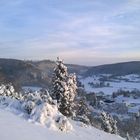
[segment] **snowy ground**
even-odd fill
[[[125,97],[121,95],[122,96],[119,96],[115,98],[115,102],[119,103],[126,102],[127,100],[127,104],[134,104],[132,103],[140,104],[140,99],[138,98],[139,99],[135,99],[131,97]]]
[[[97,75],[99,76],[88,77],[81,79],[80,80],[83,85],[84,85],[85,89],[88,92],[86,93],[94,92],[96,93],[103,92],[107,95],[111,95],[114,92],[118,91],[119,89],[132,91],[132,90],[136,89],[140,90],[140,77],[137,75],[133,75],[119,76],[115,78],[117,79],[109,79],[113,81],[107,81],[105,82],[111,84],[109,85],[111,86],[107,87],[94,88],[88,84],[90,83],[88,82],[98,83],[100,78],[101,78],[101,75]]]
[[[122,95],[115,98],[115,100],[116,103],[125,103],[128,107],[128,112],[134,113],[138,113],[140,109],[140,98],[136,99],[135,99],[131,97],[123,97]]]
[[[94,140],[92,139],[101,140],[108,140],[109,138],[112,140],[121,140],[120,136],[110,134],[100,130],[93,128],[95,127],[87,126],[83,125],[83,123],[76,121],[72,121],[71,119],[67,118],[62,114],[59,112],[58,107],[56,103],[51,97],[48,92],[40,92],[37,94],[31,93],[27,95],[23,95],[17,94],[14,90],[13,86],[9,85],[2,85],[0,88],[0,140],[55,140],[78,140],[76,139],[83,140]]]
[[[118,76],[118,78],[122,79],[126,80],[125,79],[132,82],[140,82],[140,75],[132,74],[128,75],[122,76]]]
[[[26,92],[30,91],[30,90],[34,92],[34,91],[38,91],[42,88],[41,87],[33,86],[23,86],[22,89]]]
[[[140,90],[140,77],[139,75],[131,74],[132,75],[119,76],[108,78],[108,77],[112,75],[100,75],[96,76],[96,75],[92,77],[87,77],[83,79],[80,79],[81,82],[84,86],[87,93],[94,92],[98,94],[99,92],[103,92],[106,95],[112,95],[112,93],[117,91],[121,89],[122,90],[127,91],[131,91],[136,89]],[[138,113],[140,109],[140,98],[136,99],[135,99],[132,97],[128,97],[118,96],[115,100],[116,103],[125,103],[128,107],[128,112],[134,113]],[[97,88],[93,87],[89,84],[89,82],[98,83],[100,82],[100,78],[102,78],[102,76],[106,76],[108,80],[106,81],[105,82],[105,83],[109,83],[109,87],[101,87]]]
[[[79,126],[73,122],[72,122],[74,126],[74,130],[70,132],[63,132],[51,130],[47,128],[37,124],[31,123],[25,120],[19,116],[17,116],[14,114],[6,110],[0,109],[0,139],[3,140],[51,140],[60,140],[58,139],[65,140],[94,140],[92,139],[101,140],[121,140],[123,139],[118,136],[112,135],[96,129],[94,128],[89,127],[87,128]]]

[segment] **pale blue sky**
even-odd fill
[[[0,0],[0,57],[8,58],[27,59],[39,60],[44,59],[50,59],[55,60],[56,57],[59,56],[64,59],[66,63],[73,63],[91,65],[96,65],[100,64],[118,62],[125,61],[140,60],[140,0]]]

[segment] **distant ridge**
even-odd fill
[[[111,64],[107,64],[98,66],[90,67],[85,74],[86,76],[90,76],[94,74],[107,74],[120,75],[135,74],[140,74],[140,61],[132,61],[130,62],[126,62]]]
[[[54,61],[49,60],[35,61],[28,61],[22,60],[10,59],[0,58],[0,84],[3,83],[11,82],[15,84],[17,87],[26,86],[33,86],[50,87],[51,83],[52,74],[55,66],[56,65]],[[91,67],[84,66],[72,64],[67,64],[68,69],[70,73],[76,73],[76,74],[84,77],[91,76],[95,74],[108,74],[119,75],[136,74],[140,74],[140,61],[134,61],[130,62],[127,62],[112,64],[103,65]]]

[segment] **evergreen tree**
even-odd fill
[[[76,82],[76,78],[75,74],[71,74],[69,75],[67,71],[67,67],[64,65],[63,61],[58,58],[57,59],[56,64],[56,68],[54,69],[53,86],[53,95],[52,95],[55,100],[57,100],[58,106],[59,109],[62,114],[66,116],[72,116],[73,114],[73,113],[72,109],[74,105],[74,101],[73,103],[76,93],[76,88],[77,90]]]
[[[103,112],[101,114],[102,125],[102,129],[107,132],[109,133],[116,134],[117,134],[117,126],[116,125],[117,121],[113,119],[113,118],[110,114]]]
[[[61,98],[62,98],[64,93],[67,91],[67,87],[66,83],[68,75],[67,71],[67,67],[63,64],[63,61],[58,58],[57,57],[56,65],[57,65],[55,69],[54,68],[53,83],[53,98],[57,100],[57,103],[60,103],[61,102]]]
[[[74,119],[82,122],[86,124],[90,124],[90,119],[89,118],[91,114],[91,112],[86,101],[86,98],[85,97],[77,99],[77,103],[75,108],[76,108],[75,116]]]

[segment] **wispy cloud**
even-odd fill
[[[47,58],[54,59],[59,56],[66,60],[66,62],[71,63],[76,63],[94,65],[103,63],[107,63],[120,61],[135,60],[140,60],[140,49],[139,45],[140,43],[140,31],[139,27],[140,23],[140,0],[119,0],[115,1],[105,0],[97,0],[93,1],[89,0],[81,0],[77,1],[73,0],[69,1],[63,0],[58,1],[56,0],[42,0],[38,1],[34,0],[29,1],[25,0],[1,0],[0,3],[0,50],[1,48],[0,55],[2,57],[8,57],[24,59],[43,59]]]

